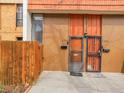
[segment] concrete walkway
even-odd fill
[[[124,93],[124,74],[118,73],[87,73],[83,73],[83,77],[78,77],[70,76],[68,72],[50,72],[47,71],[43,72],[36,84],[37,85],[32,86],[31,91],[30,89],[29,93]]]

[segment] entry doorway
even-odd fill
[[[69,71],[71,75],[78,76],[82,76],[81,72],[83,71],[83,62],[84,64],[83,57],[83,52],[84,54],[83,49],[83,43],[84,29],[84,25],[83,21],[84,17],[83,15],[70,15],[70,24],[69,39],[70,37],[69,42]]]
[[[70,39],[69,44],[69,72],[78,74],[84,71],[89,72],[100,72],[101,70],[101,56],[102,52],[101,51],[102,47],[101,42],[102,38],[101,27],[101,16],[99,15],[80,15],[72,14],[74,15],[70,15],[70,28],[69,35]]]
[[[86,18],[86,28],[87,26],[86,31],[87,35],[86,40],[86,59],[85,70],[88,72],[101,72],[101,63],[102,47],[102,16],[100,15],[87,15]]]

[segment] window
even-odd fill
[[[18,41],[22,41],[23,38],[21,37],[16,37],[17,42]]]
[[[23,26],[23,5],[17,5],[16,20],[16,26],[18,27],[19,26]]]
[[[33,14],[32,19],[32,24],[33,24],[32,28],[33,26],[32,31],[32,40],[36,40],[40,43],[42,43],[42,39],[43,25],[43,16],[40,14]]]

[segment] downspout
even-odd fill
[[[27,21],[28,15],[27,17],[28,11],[27,12],[28,4],[28,0],[23,0],[23,41],[28,41],[28,35],[27,37],[28,33],[28,19]]]

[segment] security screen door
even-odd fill
[[[87,50],[86,54],[87,52],[86,59],[86,71],[89,72],[100,72],[101,70],[101,36],[88,36],[87,39]]]

